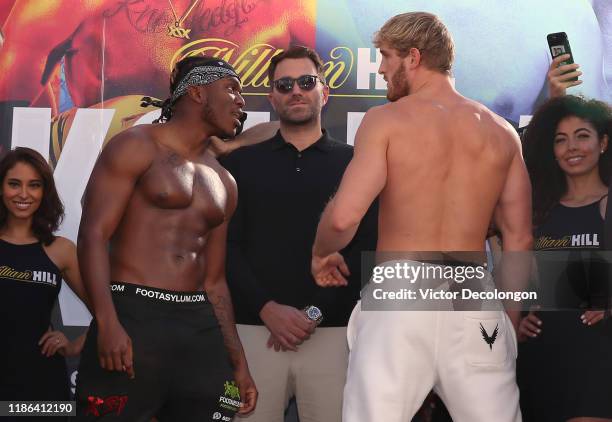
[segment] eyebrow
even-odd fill
[[[577,129],[572,133],[577,133],[584,130],[590,133],[594,132],[593,131],[587,127],[581,127]],[[555,136],[562,135],[566,136],[568,135],[564,132],[557,132],[556,131]]]
[[[590,128],[586,127],[581,127],[577,129],[573,132],[576,133],[580,131],[584,130],[588,132],[592,132],[592,130]]]
[[[233,78],[228,78],[229,83],[228,86],[231,86],[236,87],[240,90],[242,90],[242,84],[237,80]]]
[[[7,180],[7,181],[11,182],[22,182],[22,180],[17,178],[11,177],[10,176]],[[42,182],[44,181],[41,179],[33,179],[25,181],[28,183],[37,182],[43,183]]]

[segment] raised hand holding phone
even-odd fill
[[[577,78],[583,73],[579,69],[580,65],[574,62],[569,41],[565,32],[561,32],[546,35],[551,55],[553,59],[547,75],[549,94],[551,98],[562,96],[566,94],[567,88],[578,85],[583,82]]]

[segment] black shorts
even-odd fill
[[[123,283],[113,283],[111,287],[115,306],[119,320],[132,341],[135,379],[130,380],[125,372],[107,371],[100,367],[97,351],[97,330],[95,319],[91,324],[82,354],[77,381],[77,420],[90,421],[110,421],[149,422],[154,415],[160,422],[169,421],[230,421],[239,408],[239,396],[233,380],[233,371],[214,311],[204,292],[177,292]]]

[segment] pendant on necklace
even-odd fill
[[[179,21],[175,21],[175,23],[173,24],[168,25],[168,31],[167,35],[170,36],[181,39],[190,39],[189,34],[192,30],[188,28],[183,28],[181,23]]]

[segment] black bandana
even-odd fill
[[[221,79],[228,77],[234,77],[241,80],[231,65],[220,59],[214,59],[201,66],[193,67],[180,82],[170,98],[171,103],[174,103],[180,96],[184,95],[190,86],[198,86],[207,85]]]

